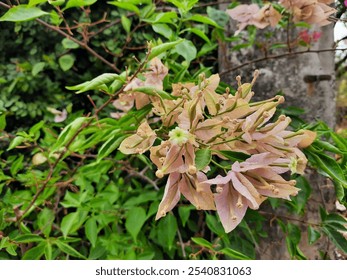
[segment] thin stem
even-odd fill
[[[347,49],[347,48],[339,48],[341,49],[329,48],[331,49],[311,50],[309,49],[304,51],[290,52],[285,53],[277,55],[268,56],[248,61],[235,67],[228,69],[225,70],[220,73],[220,77],[221,76],[225,75],[231,72],[244,67],[251,64],[268,60],[275,59],[279,59],[284,58],[288,56],[292,56],[297,55],[308,53],[316,53],[329,52],[342,51],[346,51]]]

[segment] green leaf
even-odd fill
[[[62,44],[65,49],[74,49],[79,48],[79,45],[73,41],[67,38],[65,38],[62,40]]]
[[[40,62],[38,63],[37,63],[33,66],[32,71],[32,75],[35,76],[43,70],[46,64],[45,62]]]
[[[104,158],[105,157],[106,157],[116,149],[118,148],[120,144],[127,136],[128,135],[122,135],[120,129],[116,129],[114,133],[113,131],[112,133],[108,139],[100,148],[98,152],[97,158],[97,162],[98,162]]]
[[[109,4],[119,7],[119,8],[134,12],[138,15],[140,14],[140,12],[139,8],[135,5],[131,3],[127,2],[120,2],[116,1],[112,1],[110,2],[106,2]]]
[[[164,247],[169,248],[167,249],[171,250],[174,242],[177,231],[177,222],[175,216],[174,216],[170,213],[165,217],[163,218],[159,221],[157,229],[159,234],[157,238],[159,243]]]
[[[195,45],[189,40],[184,40],[184,41],[177,45],[175,47],[176,52],[180,55],[184,57],[188,64],[193,60],[196,58],[197,52]]]
[[[214,215],[206,214],[206,222],[208,227],[211,231],[219,236],[225,236],[226,234],[221,224]]]
[[[347,254],[347,241],[343,235],[334,229],[329,226],[326,226],[322,228],[324,232],[329,238],[329,239],[333,241],[336,246],[340,249],[346,254]]]
[[[72,68],[72,65],[73,67],[75,61],[75,57],[74,56],[69,54],[64,54],[66,55],[60,56],[58,60],[60,68],[65,72]]]
[[[77,94],[85,92],[91,90],[96,90],[100,88],[102,86],[108,83],[112,82],[121,77],[117,74],[109,73],[105,73],[95,78],[90,81],[84,82],[84,83],[73,86],[67,86],[66,88],[69,90],[77,90]]]
[[[197,169],[200,170],[204,169],[210,162],[212,158],[212,154],[211,150],[207,149],[200,149],[202,150],[197,150],[195,154],[195,161]]]
[[[18,136],[14,138],[11,142],[8,149],[6,150],[8,151],[20,145],[25,139],[25,138],[21,136]]]
[[[236,260],[251,260],[251,258],[247,256],[242,253],[237,251],[230,248],[225,248],[217,252],[220,252]]]
[[[171,49],[173,48],[178,44],[184,41],[184,39],[182,39],[172,42],[170,42],[162,44],[159,45],[154,47],[151,49],[151,53],[149,54],[148,59],[149,60],[153,59],[153,58],[158,56],[166,51]]]
[[[130,33],[131,29],[131,20],[127,17],[124,15],[122,15],[121,18],[121,23],[124,29],[127,33]]]
[[[45,248],[46,246],[45,242],[42,242],[37,245],[37,246],[32,248],[25,252],[25,253],[22,258],[24,260],[38,260],[42,257],[45,252]]]
[[[154,24],[163,23],[174,24],[175,20],[178,18],[176,12],[165,12],[163,13],[156,13],[149,19],[143,19],[143,21]]]
[[[44,240],[43,238],[37,235],[33,234],[23,234],[25,235],[20,235],[13,239],[13,241],[20,243],[25,243],[40,242]]]
[[[317,154],[312,148],[313,147],[309,147],[309,148],[305,150],[308,154],[314,161],[316,166],[327,174],[332,180],[336,180],[340,182],[346,189],[347,187],[347,182],[344,174],[341,168],[335,159],[323,153],[321,153]]]
[[[23,167],[23,165],[24,155],[23,154],[21,155],[13,162],[12,163],[10,170],[10,171],[13,177],[14,176],[18,173],[19,169],[20,171]]]
[[[198,237],[192,237],[191,240],[197,244],[203,247],[205,247],[213,251],[214,251],[213,244],[206,240],[206,239]]]
[[[192,210],[195,208],[191,205],[187,206],[182,206],[178,208],[178,212],[183,226],[184,228],[190,216],[191,210]]]
[[[249,158],[251,156],[240,152],[228,151],[224,150],[226,151],[213,151],[214,153],[219,154],[220,154],[225,157],[232,161],[237,161],[242,162]]]
[[[60,134],[55,144],[52,148],[51,153],[52,154],[57,150],[61,148],[69,141],[74,137],[85,121],[89,119],[90,118],[84,117],[80,117],[78,118],[77,118],[72,122],[65,127]]]
[[[140,92],[149,95],[154,96],[158,96],[162,98],[162,99],[166,99],[173,100],[174,98],[173,96],[166,92],[162,90],[160,90],[154,87],[149,86],[147,87],[139,87],[135,89],[131,90],[134,92]]]
[[[45,12],[38,8],[34,7],[27,7],[27,5],[17,5],[19,6],[14,6],[7,11],[0,19],[0,22],[3,21],[19,22],[32,20],[41,16],[48,14],[49,13]]]
[[[189,32],[193,33],[198,36],[204,40],[209,44],[211,44],[211,41],[210,40],[204,32],[197,28],[188,28],[186,29],[181,31],[182,33],[185,32]]]
[[[74,7],[78,7],[89,6],[95,3],[96,2],[98,1],[96,0],[69,0],[63,10],[64,10]]]
[[[315,140],[313,144],[312,144],[314,148],[319,149],[325,150],[336,154],[341,154],[344,152],[342,151],[333,145],[328,142],[319,140]]]
[[[93,248],[96,244],[98,231],[97,226],[96,220],[93,216],[92,218],[89,218],[85,224],[85,232],[86,236],[91,243]]]
[[[295,203],[295,210],[297,214],[299,214],[303,211],[304,211],[306,204],[310,196],[312,189],[309,183],[305,177],[304,176],[300,176],[295,179],[297,183],[296,184],[297,187],[300,188],[300,191],[298,195],[294,197],[292,197],[292,202]]]
[[[125,226],[127,230],[130,234],[136,243],[138,233],[139,233],[141,229],[147,218],[146,211],[141,207],[134,207],[127,213],[127,217],[126,219]]]
[[[38,4],[47,2],[49,0],[29,0],[28,7],[36,6]]]
[[[198,1],[199,0],[186,0],[182,1],[178,0],[167,0],[167,2],[169,2],[173,4],[178,8],[180,13],[183,14],[183,15],[188,13],[194,6]]]
[[[215,21],[205,16],[198,14],[194,14],[194,15],[186,19],[186,21],[189,20],[198,22],[210,25],[220,29],[224,29],[222,27],[218,25]]]
[[[62,220],[61,225],[61,230],[63,234],[64,238],[65,238],[72,232],[74,227],[79,221],[79,213],[77,212],[67,214]]]
[[[55,218],[55,216],[53,210],[46,208],[44,208],[38,215],[37,220],[37,224],[39,228],[43,233],[47,238],[50,234],[52,227],[53,222]]]
[[[54,6],[62,6],[65,2],[65,0],[48,0],[49,4],[53,5]]]
[[[313,227],[309,226],[308,227],[308,240],[310,245],[314,244],[321,236],[320,232],[314,229]]]
[[[58,239],[54,241],[54,243],[61,251],[67,254],[77,258],[80,259],[86,259],[86,257],[84,256],[71,246],[64,242]]]
[[[324,224],[330,224],[331,227],[333,227],[335,223],[336,224],[344,226],[347,226],[347,219],[340,215],[335,213],[331,213],[326,216],[324,220]],[[347,227],[346,230],[347,232]]]
[[[53,259],[52,256],[53,255],[52,250],[52,246],[49,241],[50,240],[47,240],[46,245],[44,251],[46,261],[47,260],[51,260]]]
[[[164,23],[160,23],[156,24],[152,24],[153,31],[161,35],[170,40],[174,35],[174,31],[168,25]]]
[[[6,116],[3,112],[0,116],[0,132],[4,130],[6,127]]]

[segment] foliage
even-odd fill
[[[235,41],[239,50],[254,44],[256,30],[251,25],[245,32],[251,36],[248,40],[239,35],[226,36],[222,27],[230,20],[226,13],[197,0],[181,1],[74,1],[59,1],[31,0],[12,7],[1,1],[0,36],[2,42],[1,51],[7,54],[0,58],[1,111],[0,122],[0,166],[0,259],[256,259],[256,243],[268,234],[263,228],[268,214],[249,209],[237,228],[228,234],[213,211],[198,211],[184,200],[178,202],[178,207],[167,213],[165,218],[155,221],[155,216],[164,193],[165,178],[156,178],[155,169],[148,152],[126,155],[118,149],[138,128],[153,110],[153,104],[125,108],[131,100],[116,101],[118,97],[130,90],[141,93],[139,100],[155,98],[163,103],[177,98],[171,93],[172,85],[189,82],[199,84],[216,71],[216,52],[219,40]],[[346,140],[332,131],[324,123],[308,124],[301,122],[295,110],[284,109],[292,118],[294,131],[307,130],[315,131],[319,137],[304,152],[311,166],[333,181],[339,202],[346,205]],[[341,216],[321,209],[321,223],[309,226],[308,239],[312,244],[324,235],[329,237],[341,251],[346,252],[347,248],[344,237],[346,220]],[[302,191],[290,201],[268,200],[274,212],[281,205],[285,205],[289,212],[300,216],[305,212],[311,189],[305,178],[296,174],[288,175]],[[305,259],[299,247],[302,232],[290,219],[276,219],[287,236],[287,248],[292,258]],[[158,56],[169,70],[168,75],[162,79],[162,89],[154,88],[145,84],[149,61]],[[237,151],[227,151],[217,164],[211,165],[211,174],[216,176],[229,162],[243,162],[249,157]],[[200,149],[196,154],[200,171],[216,158],[209,149]],[[226,86],[222,83],[215,88],[217,93],[226,93]],[[157,146],[168,131],[161,131],[162,139],[153,139]],[[151,125],[160,130],[162,121],[158,120]],[[236,90],[230,88],[230,94],[238,94]],[[71,89],[78,94],[72,96]]]

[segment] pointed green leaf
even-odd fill
[[[37,245],[37,246],[32,248],[25,252],[25,253],[22,258],[24,260],[38,260],[42,257],[45,252],[45,248],[46,246],[45,242],[42,242]]]
[[[44,240],[43,238],[37,235],[33,234],[26,234],[18,236],[12,240],[19,243],[25,243],[40,242]]]
[[[43,70],[46,64],[45,62],[40,62],[38,63],[37,63],[33,66],[32,71],[32,75],[35,76]]]
[[[97,160],[98,162],[118,148],[121,143],[127,136],[128,135],[122,135],[120,129],[116,129],[109,138],[100,148],[98,152]]]
[[[127,33],[130,33],[131,29],[131,20],[127,17],[124,15],[122,15],[121,18],[121,23],[124,29]]]
[[[44,234],[47,238],[49,236],[51,231],[53,222],[55,218],[55,216],[53,210],[46,208],[44,208],[38,215],[37,220],[37,224],[39,228]]]
[[[119,8],[134,12],[138,15],[140,14],[140,12],[139,8],[135,5],[131,3],[127,2],[120,2],[116,1],[112,1],[107,3],[118,7],[119,7]]]
[[[94,218],[89,218],[86,223],[85,226],[85,232],[86,236],[91,243],[93,248],[96,244],[98,231],[97,226],[96,219]]]
[[[52,250],[52,246],[49,242],[49,240],[47,240],[46,245],[44,251],[45,256],[46,260],[52,260],[52,256],[53,254]]]
[[[197,54],[197,50],[194,44],[189,40],[185,40],[179,44],[178,43],[175,47],[176,52],[180,55],[186,60],[188,64],[193,60],[195,59]]]
[[[224,150],[226,151],[213,151],[214,153],[219,154],[220,154],[225,157],[229,159],[229,160],[242,162],[243,161],[244,161],[250,157],[251,156],[240,152],[228,151]]]
[[[314,160],[316,167],[317,167],[326,173],[332,180],[336,180],[340,182],[343,186],[345,188],[347,188],[347,181],[345,176],[340,166],[336,161],[336,160],[329,156],[323,153],[319,153],[319,154],[312,149],[312,147],[308,148],[306,151],[310,157]]]
[[[242,253],[237,251],[230,248],[225,248],[217,252],[220,252],[236,260],[251,260],[251,258],[247,256]]]
[[[38,4],[43,3],[49,1],[47,0],[29,0],[28,7],[36,6]]]
[[[336,246],[340,249],[346,254],[347,254],[347,241],[345,237],[340,233],[334,229],[329,226],[322,227],[324,232],[329,238],[329,239],[333,241]]]
[[[154,96],[158,96],[162,98],[162,99],[166,99],[173,100],[174,98],[173,96],[166,92],[162,90],[160,90],[154,87],[149,86],[147,87],[139,87],[135,89],[133,89],[133,92],[139,92],[144,93],[148,95]]]
[[[308,240],[310,245],[311,245],[317,241],[321,236],[320,232],[314,229],[313,227],[309,226],[308,229]]]
[[[86,257],[84,256],[71,246],[64,242],[58,239],[54,241],[54,243],[61,251],[67,254],[77,258],[80,259],[86,259]]]
[[[169,248],[167,249],[171,250],[174,242],[177,231],[178,225],[177,227],[177,222],[175,216],[170,213],[165,217],[160,219],[159,223],[158,224],[158,228],[157,228],[159,233],[157,238],[159,243],[164,247]]]
[[[74,212],[67,215],[62,219],[61,226],[61,230],[63,234],[64,237],[66,238],[69,233],[73,231],[72,230],[75,224],[78,222],[79,218],[78,212]]]
[[[17,5],[19,6],[14,6],[7,11],[1,18],[0,16],[0,22],[3,21],[19,22],[32,20],[41,16],[48,14],[48,13],[41,10],[41,9],[34,7],[27,7],[27,5]]]
[[[74,7],[78,7],[89,6],[95,3],[96,2],[98,1],[96,0],[69,0],[63,10],[64,10]]]
[[[211,150],[207,149],[203,149],[196,151],[195,158],[196,168],[199,170],[201,170],[205,168],[210,162],[212,158],[212,154]]]
[[[203,238],[197,237],[192,237],[191,240],[197,244],[203,247],[205,247],[209,249],[214,251],[213,245],[212,243],[208,241]]]
[[[21,136],[18,136],[14,138],[11,142],[8,149],[6,150],[8,151],[20,145],[25,139],[25,138]]]
[[[127,216],[125,226],[127,230],[133,238],[135,242],[137,239],[137,235],[139,234],[140,230],[145,222],[147,218],[146,211],[141,207],[133,207],[127,214]]]
[[[148,58],[148,60],[154,59],[153,58],[158,56],[168,50],[172,49],[178,44],[182,42],[183,42],[184,39],[182,39],[172,42],[161,44],[152,48]]]
[[[5,114],[1,114],[0,117],[0,132],[4,130],[6,127],[6,116]]]
[[[179,215],[183,226],[184,228],[190,216],[191,210],[195,209],[196,208],[191,205],[187,206],[182,206],[178,208]]]
[[[100,88],[102,86],[108,83],[112,82],[116,79],[120,77],[119,76],[118,74],[109,73],[105,73],[95,78],[90,81],[85,82],[81,84],[73,86],[67,86],[66,88],[69,90],[77,90],[77,94],[85,92],[91,90],[96,90]]]
[[[78,118],[77,118],[72,122],[65,127],[58,137],[58,138],[55,144],[52,148],[51,153],[52,154],[57,150],[61,148],[69,141],[73,138],[81,127],[84,122],[90,118],[84,117],[80,117]]]
[[[206,16],[205,16],[198,14],[194,14],[194,15],[186,19],[187,20],[195,21],[198,22],[210,25],[220,29],[224,29],[222,27],[218,25],[215,21],[211,19]]]

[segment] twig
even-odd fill
[[[180,245],[182,251],[182,255],[185,260],[187,258],[185,250],[185,246],[183,241],[182,236],[179,229],[177,229],[177,233]]]
[[[270,215],[272,216],[272,220],[277,218],[281,218],[287,220],[295,221],[300,223],[305,224],[312,226],[321,227],[321,225],[316,223],[307,222],[303,220],[298,219],[293,217],[291,217],[280,215],[275,215],[272,213],[271,213],[264,211],[259,210],[258,212],[261,214],[266,215]]]
[[[260,62],[273,59],[279,59],[284,58],[289,56],[293,56],[302,54],[311,53],[331,52],[338,51],[343,51],[347,50],[347,48],[336,49],[334,48],[329,48],[331,49],[312,50],[308,49],[308,50],[293,52],[289,52],[277,55],[268,56],[248,61],[235,67],[228,69],[225,70],[220,73],[220,77],[221,76],[225,75],[231,72],[244,67],[251,64]]]

